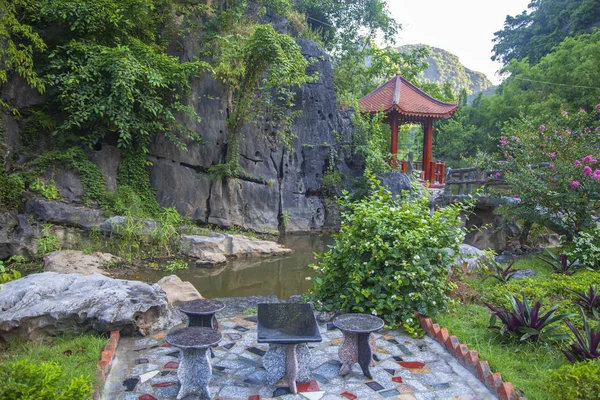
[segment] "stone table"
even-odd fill
[[[212,375],[212,369],[209,357],[207,353],[208,348],[218,343],[222,338],[222,334],[218,331],[214,329],[205,327],[187,327],[171,331],[166,338],[166,342],[173,346],[181,349],[180,357],[177,375],[181,385],[180,389],[177,396],[177,400],[182,399],[189,395],[196,395],[202,397],[210,398],[208,383]]]
[[[295,394],[297,393],[296,382],[309,382],[311,378],[310,370],[311,356],[307,343],[312,342],[321,342],[322,340],[319,329],[314,316],[313,309],[310,304],[284,303],[263,303],[258,305],[258,313],[257,342],[262,343],[269,343],[269,349],[263,358],[263,364],[267,372],[267,384],[273,385],[282,378],[286,376],[290,391]]]
[[[199,327],[207,327],[215,329],[218,329],[218,323],[214,313],[222,310],[225,306],[222,302],[216,300],[206,299],[199,299],[186,302],[180,305],[179,309],[188,316],[188,327],[198,326]]]
[[[350,372],[353,364],[358,362],[365,376],[372,380],[372,376],[369,368],[372,361],[372,357],[375,347],[375,336],[371,333],[382,329],[384,324],[383,320],[375,316],[366,314],[345,314],[337,317],[333,320],[334,326],[341,330],[344,336],[344,340],[339,350],[339,357],[342,364],[340,371],[340,375],[345,375]]]

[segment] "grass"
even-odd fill
[[[434,319],[440,326],[447,327],[451,335],[456,335],[461,342],[478,351],[481,359],[488,361],[492,370],[501,373],[504,380],[512,383],[521,394],[532,400],[548,398],[547,385],[550,374],[568,362],[561,351],[561,344],[554,342],[540,342],[536,343],[520,342],[516,339],[500,337],[496,331],[488,329],[491,313],[483,304],[483,299],[488,298],[494,293],[501,293],[507,290],[506,284],[493,280],[482,281],[480,276],[464,276],[463,281],[477,294],[462,298],[462,303],[456,300],[451,304],[449,312],[437,315]],[[546,309],[558,303],[562,309],[572,302],[559,293],[566,287],[580,285],[588,285],[588,281],[594,281],[600,278],[599,272],[579,272],[571,277],[564,277],[553,273],[551,267],[532,255],[519,260],[514,264],[514,269],[530,269],[536,272],[536,277],[520,281],[511,281],[509,288],[517,295],[521,290],[530,291],[534,290],[542,294],[542,303]]]
[[[548,399],[543,377],[551,371],[567,363],[566,359],[556,347],[549,344],[517,343],[503,343],[496,333],[492,332],[487,328],[490,317],[490,311],[485,307],[474,304],[462,304],[451,308],[450,312],[436,316],[435,320],[440,326],[447,327],[451,334],[457,336],[461,343],[467,344],[470,349],[477,349],[480,359],[488,361],[492,370],[501,373],[504,381],[512,382],[516,389],[523,391],[527,398],[531,400],[540,399]]]
[[[44,362],[54,361],[64,370],[59,382],[66,385],[72,378],[82,376],[92,386],[97,385],[97,363],[108,338],[90,334],[85,334],[78,336],[69,335],[46,338],[42,340],[32,341],[21,339],[14,339],[9,341],[6,348],[0,352],[0,365],[8,362],[26,360],[34,364],[38,365]]]

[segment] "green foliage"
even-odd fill
[[[583,330],[581,331],[576,328],[569,320],[565,321],[574,336],[575,340],[572,340],[567,349],[562,351],[570,362],[578,362],[588,360],[600,359],[600,321],[595,328],[591,326],[583,310],[581,310],[580,315],[583,322]]]
[[[36,241],[37,256],[42,257],[48,253],[55,251],[60,250],[61,247],[57,236],[51,233],[52,225],[47,224],[42,227],[42,237]]]
[[[27,81],[30,86],[41,92],[44,92],[44,83],[34,68],[34,51],[38,51],[42,52],[46,49],[46,45],[41,37],[31,26],[26,24],[22,19],[19,12],[22,8],[27,7],[29,2],[25,0],[0,0],[0,43],[3,43],[0,47],[0,84],[6,83],[10,73],[15,72]],[[0,106],[4,107],[9,105],[0,100]]]
[[[599,123],[596,118],[597,112],[589,113],[582,110],[574,114],[563,113],[543,125],[534,124],[530,118],[522,118],[511,121],[505,128],[499,142],[499,147],[503,153],[497,157],[498,161],[490,163],[480,158],[480,163],[484,168],[501,171],[502,178],[514,191],[518,200],[501,208],[501,212],[507,217],[539,224],[565,236],[569,241],[577,236],[579,231],[593,223],[592,218],[595,209],[600,206],[597,180],[600,179],[600,170],[594,171],[597,155],[592,154],[600,145],[600,137],[595,133]]]
[[[0,207],[9,209],[18,207],[22,200],[22,196],[25,191],[25,182],[22,176],[13,174],[8,174],[4,168],[0,168]]]
[[[491,257],[485,264],[487,272],[482,281],[484,281],[490,278],[496,279],[500,282],[505,283],[512,279],[517,270],[513,268],[515,261],[511,262],[507,264],[497,262]]]
[[[530,12],[524,11],[519,15],[506,17],[503,30],[495,32],[493,55],[492,59],[508,64],[512,59],[522,60],[527,59],[531,64],[535,64],[568,36],[574,36],[584,32],[588,32],[600,22],[600,9],[596,0],[543,0],[531,2],[528,6]]]
[[[567,253],[571,258],[578,259],[584,267],[600,270],[600,228],[596,223],[589,228],[582,230],[574,240],[574,246],[571,252]]]
[[[61,336],[32,341],[23,339],[13,339],[8,341],[0,354],[0,378],[3,384],[0,388],[0,399],[91,399],[91,388],[97,385],[97,363],[103,348],[106,343],[106,338],[85,334],[76,336]]]
[[[178,227],[183,223],[183,219],[175,208],[164,208],[159,212],[158,217],[159,227],[152,233],[152,237],[157,244],[165,250],[168,255],[170,255],[170,249],[174,246],[176,241],[179,237]]]
[[[17,270],[6,266],[4,261],[0,260],[0,284],[6,283],[10,281],[20,279],[21,277],[21,273]]]
[[[174,260],[169,260],[166,264],[162,265],[161,269],[170,273],[173,273],[177,271],[188,269],[189,267],[188,263],[182,260],[178,259]]]
[[[116,199],[114,203],[114,209],[122,212],[127,210],[131,211],[135,215],[141,217],[150,217],[158,214],[159,208],[154,191],[151,186],[149,176],[146,169],[148,164],[144,152],[137,150],[135,151],[131,150],[124,153],[118,170],[117,181],[119,187]]]
[[[450,248],[456,251],[465,233],[459,226],[458,216],[461,210],[460,206],[450,206],[434,211],[431,216],[426,199],[395,199],[373,179],[371,195],[355,202],[350,202],[347,196],[341,201],[346,210],[342,215],[341,230],[335,237],[335,244],[329,252],[319,255],[313,268],[317,271],[311,296],[322,307],[328,310],[341,309],[348,312],[372,313],[385,319],[388,326],[406,325],[415,327],[414,311],[430,316],[445,309],[447,304],[446,291],[453,287],[448,280],[448,265],[453,261],[446,249]]]
[[[390,129],[383,121],[385,117],[383,113],[378,113],[372,116],[367,114],[355,113],[352,117],[354,129],[353,143],[354,151],[365,159],[364,177],[368,177],[372,175],[386,172],[390,170],[389,160],[391,159],[391,154],[389,148]]]
[[[61,195],[53,180],[47,184],[39,178],[37,178],[29,185],[29,190],[49,200],[61,200]]]
[[[75,377],[64,385],[60,385],[60,379],[62,372],[62,368],[55,362],[45,362],[38,365],[32,363],[26,360],[21,360],[7,363],[0,368],[0,380],[4,383],[0,388],[0,397],[4,399],[17,399],[36,398],[52,400],[67,399],[80,400],[84,400],[88,399],[92,392],[92,386],[82,377]]]
[[[565,365],[556,370],[550,371],[545,380],[547,398],[551,400],[561,400],[565,399],[580,400],[597,400],[600,392],[600,361],[597,360]]]

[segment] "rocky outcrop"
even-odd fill
[[[226,262],[228,258],[287,255],[293,251],[284,247],[274,242],[262,240],[253,240],[241,236],[215,233],[211,233],[210,236],[199,236],[185,235],[180,238],[180,252],[187,256],[195,258],[198,260],[197,264],[204,264],[213,265]]]
[[[521,246],[519,239],[521,228],[513,222],[505,222],[500,215],[495,214],[493,207],[475,207],[472,212],[467,216],[466,227],[469,231],[465,238],[464,243],[471,245],[480,249],[490,249],[500,253],[505,250],[519,250]]]
[[[53,201],[37,198],[33,198],[27,202],[26,207],[27,212],[35,216],[37,220],[58,224],[62,224],[87,229],[101,224],[104,220],[104,216],[101,210]]]
[[[176,322],[166,296],[158,285],[151,285],[137,281],[117,280],[101,275],[60,274],[51,272],[45,272],[40,274],[35,274],[4,284],[0,294],[0,339],[6,340],[18,336],[30,338],[67,333],[80,333],[92,329],[102,333],[118,329],[125,335],[137,332],[145,335],[151,331],[164,329]]]
[[[459,245],[459,253],[455,257],[454,263],[451,268],[465,273],[471,273],[475,271],[481,264],[481,263],[486,261],[485,253],[482,250],[464,243]],[[450,256],[454,256],[454,253],[451,249],[447,249]]]
[[[44,256],[44,272],[53,272],[65,274],[76,273],[86,275],[97,273],[107,275],[111,265],[121,260],[113,254],[96,252],[97,253],[86,254],[81,251],[69,250],[61,250],[49,253]]]
[[[156,284],[166,293],[169,303],[175,305],[189,301],[203,299],[201,295],[191,283],[182,281],[177,275],[171,275],[162,278]]]
[[[318,73],[319,81],[296,88],[296,109],[302,111],[291,127],[292,134],[297,137],[290,148],[286,148],[277,140],[277,133],[260,126],[249,124],[243,129],[240,145],[240,163],[248,176],[235,179],[211,180],[206,171],[213,165],[224,162],[227,146],[225,120],[228,103],[227,90],[207,75],[193,81],[194,105],[201,121],[183,120],[187,127],[201,134],[205,144],[187,142],[188,151],[184,151],[161,136],[155,137],[150,147],[149,159],[152,163],[150,170],[151,184],[155,189],[159,203],[176,209],[193,220],[225,227],[238,226],[260,232],[272,233],[282,229],[288,232],[322,231],[326,223],[326,210],[321,193],[324,173],[337,170],[348,181],[361,174],[362,161],[351,152],[353,130],[351,120],[352,111],[338,111],[333,84],[333,74],[329,56],[314,42],[298,39],[304,56],[312,60],[307,74]],[[194,57],[196,46],[195,39],[191,37],[183,42],[183,57]]]

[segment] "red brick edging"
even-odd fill
[[[117,345],[120,338],[120,331],[116,330],[111,332],[109,338],[101,354],[101,357],[97,364],[98,368],[98,374],[100,381],[102,384],[105,382],[107,374],[109,373],[116,350]],[[94,389],[94,394],[93,396],[94,400],[99,399],[100,392],[100,388],[96,386]]]
[[[493,392],[497,394],[500,400],[528,400],[524,397],[518,397],[511,382],[503,382],[500,372],[492,373],[487,361],[480,360],[476,350],[469,350],[466,344],[461,344],[456,336],[450,336],[447,328],[442,328],[437,324],[433,322],[431,318],[427,318],[421,315],[417,314],[421,327],[434,339],[447,349],[458,361],[461,364],[469,370],[484,384]]]

